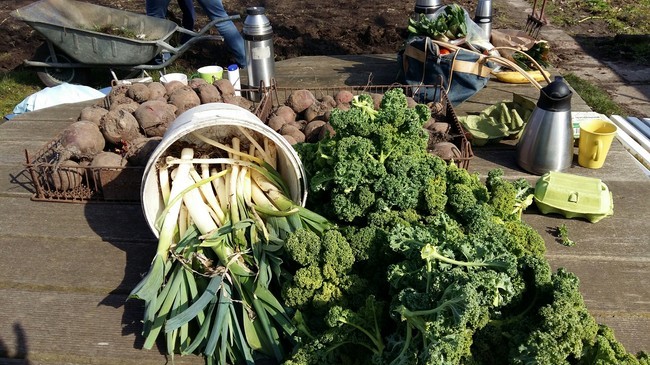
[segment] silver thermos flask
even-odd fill
[[[485,36],[488,41],[489,41],[491,37],[492,21],[492,0],[479,0],[475,13],[474,22],[482,29]]]
[[[273,38],[273,34],[269,19],[265,16],[265,7],[250,7],[246,9],[247,16],[243,24],[243,35],[247,60],[246,65],[248,84],[252,89],[258,89],[262,83],[265,88],[271,87],[271,81],[275,75]],[[259,101],[261,97],[258,92],[251,92],[250,98],[254,101]]]
[[[421,15],[425,15],[428,19],[433,20],[433,15],[442,5],[442,0],[416,0],[415,7],[414,12],[415,10],[415,20],[419,19]]]

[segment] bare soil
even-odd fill
[[[274,46],[277,60],[307,55],[372,54],[397,52],[406,36],[407,19],[413,12],[415,1],[376,0],[371,2],[342,0],[307,2],[296,0],[267,1],[261,0],[229,0],[224,2],[228,12],[241,15],[242,22],[236,22],[241,28],[247,6],[264,6],[274,30]],[[26,24],[10,16],[10,11],[29,4],[33,0],[0,1],[0,57],[0,73],[19,69],[24,59],[33,59],[34,52],[43,42],[42,36]],[[208,41],[195,44],[179,61],[183,66],[192,67],[211,62],[226,64],[231,61],[222,44]],[[586,40],[586,47],[599,48],[615,37],[607,29],[602,19],[594,18],[565,27],[568,33],[578,35]],[[513,14],[505,7],[506,1],[494,1],[494,28],[523,29],[527,14]],[[144,0],[95,0],[88,2],[144,14]],[[175,2],[171,1],[169,18],[179,23],[181,14]],[[600,52],[603,57],[620,58],[624,51],[615,49],[610,45],[607,52]],[[477,2],[472,0],[455,1],[472,13]],[[208,22],[197,4],[198,21],[197,28]],[[576,19],[588,18],[590,14],[575,12]],[[633,0],[617,0],[623,3]]]

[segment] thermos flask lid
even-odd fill
[[[261,15],[265,14],[265,8],[263,7],[250,7],[246,9],[247,16],[248,15]]]
[[[562,111],[571,111],[571,102],[572,92],[568,85],[561,76],[556,76],[554,81],[553,81],[540,90],[540,96],[537,105],[540,108],[549,111],[559,112]]]

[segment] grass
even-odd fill
[[[28,96],[43,89],[42,84],[34,72],[24,71],[15,71],[13,72],[5,73],[0,76],[0,112],[2,116],[12,113],[15,106]]]
[[[634,2],[621,0],[567,0],[560,2],[556,2],[552,1],[547,3],[548,14],[551,14],[551,21],[559,26],[566,25],[571,26],[589,20],[602,19],[606,24],[609,31],[613,34],[650,34],[650,0],[639,0]],[[577,18],[576,14],[585,14]]]
[[[626,111],[612,100],[606,91],[585,80],[580,78],[574,74],[570,73],[564,76],[565,79],[571,86],[590,107],[594,111],[606,115],[623,115],[627,114]]]

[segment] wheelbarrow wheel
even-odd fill
[[[83,84],[87,82],[88,76],[88,70],[79,68],[71,68],[63,67],[59,68],[55,67],[43,67],[36,73],[39,78],[46,86],[50,87],[59,85],[63,83],[76,84]],[[35,59],[46,63],[51,63],[55,61],[48,48],[47,44],[43,44],[36,50]],[[76,61],[66,55],[56,51],[55,54],[57,63],[74,63]]]

